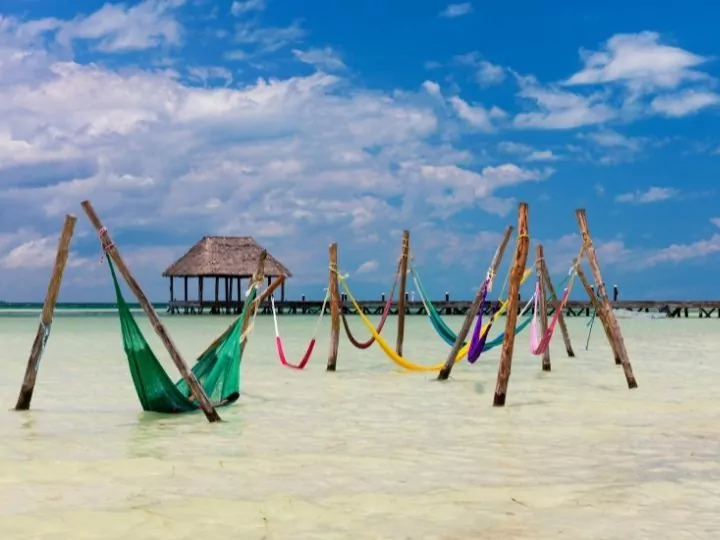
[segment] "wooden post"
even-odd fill
[[[610,337],[615,346],[614,349],[619,357],[625,375],[628,388],[632,389],[637,387],[637,383],[630,362],[628,353],[616,318],[613,312],[611,303],[607,295],[605,287],[600,270],[595,250],[588,226],[587,221],[586,214],[584,209],[579,209],[575,212],[583,240],[584,249],[597,286],[597,293],[600,310],[598,314],[602,313],[607,321]]]
[[[400,266],[400,279],[398,297],[398,313],[396,351],[398,355],[402,356],[405,326],[407,272],[409,253],[409,244],[410,232],[404,229],[402,237],[401,259]]]
[[[40,363],[49,335],[55,308],[60,289],[65,268],[69,254],[69,247],[73,234],[77,218],[73,215],[66,215],[59,241],[56,256],[41,315],[41,319],[32,346],[19,396],[14,410],[28,410],[31,403]]]
[[[595,311],[596,316],[600,321],[604,329],[605,334],[614,356],[616,365],[621,365],[622,363],[614,342],[612,338],[612,334],[610,328],[600,304],[597,298],[592,285],[590,285],[581,267],[578,266],[577,270],[577,274],[590,300],[592,306]]]
[[[340,300],[338,278],[338,264],[337,243],[332,243],[329,247],[329,258],[330,262],[329,269],[329,292],[330,296],[329,300],[331,319],[331,329],[329,353],[326,371],[336,372],[336,366],[339,347],[340,316],[339,309]]]
[[[473,321],[480,309],[482,309],[481,303],[483,294],[483,284],[481,284],[477,291],[472,303],[447,359],[445,364],[439,374],[437,380],[447,380],[449,377],[457,356],[466,339]],[[502,260],[514,228],[513,226],[508,226],[500,243],[493,257],[489,270],[493,276],[497,273],[497,270]]]
[[[257,263],[256,268],[252,276],[248,285],[248,291],[254,284],[258,285],[262,284],[264,279],[264,270],[267,257],[267,250],[263,250],[260,254]],[[241,335],[244,335],[251,321],[252,317],[248,311],[248,315],[243,322],[241,329]],[[247,342],[247,337],[241,341],[240,348],[240,354],[243,355]],[[260,301],[257,297],[256,300],[248,309],[255,309],[256,305],[259,305]],[[267,291],[271,290],[269,285],[266,290]],[[238,294],[242,296],[242,292]],[[258,298],[262,298],[261,294]]]
[[[284,280],[285,276],[281,275],[277,280],[273,281],[272,285],[259,294],[250,306],[248,306],[249,314],[255,309],[257,305],[265,301]],[[202,358],[208,351],[214,347],[229,334],[237,321],[236,318],[226,329],[223,333],[218,336],[198,357],[198,359]],[[246,330],[249,323],[247,323],[241,331],[242,334]]]
[[[188,367],[160,320],[152,305],[130,272],[106,229],[89,201],[85,200],[81,203],[88,217],[97,230],[104,250],[115,265],[126,281],[129,287],[136,296],[156,333],[163,343],[181,375],[188,385],[192,393],[195,397],[209,422],[217,422],[221,419],[195,375]]]
[[[538,301],[539,319],[540,324],[539,327],[541,339],[545,336],[548,328],[547,306],[546,297],[546,282],[543,271],[544,257],[543,245],[539,244],[536,247],[536,274],[540,284]],[[542,371],[551,371],[550,348],[548,344],[542,354]]]
[[[575,357],[575,355],[566,323],[565,318],[560,306],[560,299],[557,295],[553,286],[546,263],[543,261],[542,267],[543,279],[554,306],[555,310],[560,312],[558,318],[558,324],[560,328],[568,357]]]
[[[513,262],[509,279],[508,302],[508,308],[506,314],[506,323],[496,386],[493,406],[505,406],[507,391],[510,376],[515,334],[515,328],[518,316],[518,297],[520,285],[524,272],[529,248],[528,223],[528,204],[523,202],[519,204],[518,227],[518,238]]]

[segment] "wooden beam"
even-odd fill
[[[455,363],[456,358],[466,339],[472,325],[474,319],[481,307],[484,289],[484,280],[479,287],[472,303],[467,312],[465,319],[461,328],[452,347],[445,364],[438,375],[438,380],[447,380]],[[508,226],[497,248],[492,260],[489,270],[493,279],[497,271],[502,260],[514,228],[513,226]],[[490,312],[492,315],[492,308]]]
[[[541,339],[544,337],[548,329],[548,321],[546,295],[546,284],[543,273],[544,255],[543,245],[539,244],[536,247],[536,274],[540,284],[538,301],[539,319],[540,324],[539,327]],[[551,371],[550,346],[549,342],[542,353],[542,371]]]
[[[329,298],[331,317],[331,328],[329,353],[326,371],[336,372],[337,359],[339,348],[340,314],[340,299],[338,277],[338,264],[337,243],[332,243],[329,247]]]
[[[50,330],[66,264],[69,254],[69,247],[73,234],[77,218],[73,215],[66,215],[60,237],[55,260],[42,310],[40,322],[32,346],[19,396],[14,410],[28,410],[30,407],[41,359],[50,334]]]
[[[506,322],[505,331],[498,370],[493,406],[504,406],[506,402],[507,391],[511,372],[512,357],[514,348],[515,328],[518,316],[519,290],[526,264],[529,246],[528,205],[523,202],[519,204],[518,219],[518,238],[513,262],[510,273],[508,296],[508,308],[506,314]]]
[[[559,311],[558,322],[562,335],[568,357],[575,357],[575,355],[566,323],[564,314],[560,305],[560,300],[556,293],[550,277],[546,262],[543,260],[542,268],[543,278],[555,310]]]
[[[628,387],[630,389],[638,387],[630,362],[629,357],[619,325],[613,311],[612,305],[608,297],[602,277],[591,235],[590,235],[585,209],[579,209],[575,212],[583,240],[584,249],[598,289],[598,298],[601,310],[608,323],[611,338],[614,344],[622,365]]]
[[[152,305],[130,272],[106,229],[89,201],[85,200],[81,203],[88,217],[97,230],[104,250],[111,259],[135,295],[146,314],[153,328],[165,347],[181,375],[188,385],[192,393],[197,399],[200,406],[209,422],[217,422],[221,419],[195,375],[188,367],[159,318]]]
[[[398,310],[396,350],[397,354],[402,356],[405,327],[406,305],[406,297],[407,273],[410,244],[410,232],[404,229],[402,237],[401,257],[400,266],[400,278],[398,298]]]
[[[593,287],[588,281],[581,267],[577,266],[577,274],[590,300],[592,307],[595,311],[596,316],[600,321],[603,327],[605,334],[614,356],[616,365],[621,365],[621,361],[612,337],[611,331],[603,311],[597,298]]]

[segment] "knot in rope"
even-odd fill
[[[104,226],[98,229],[98,237],[100,241],[102,248],[102,253],[99,261],[100,265],[104,260],[105,256],[108,254],[109,250],[115,247],[114,242],[109,242],[106,244],[103,240],[103,235],[108,233],[107,228]]]

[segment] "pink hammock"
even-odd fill
[[[539,297],[541,293],[540,288],[540,281],[538,280],[535,287],[534,310],[533,318],[531,323],[530,332],[530,350],[533,355],[540,355],[544,353],[549,345],[556,325],[562,310],[566,302],[570,292],[571,284],[568,285],[555,313],[544,335],[539,339],[538,319]]]

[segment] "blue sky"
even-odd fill
[[[252,235],[294,271],[287,295],[318,297],[327,276],[327,243],[338,241],[341,267],[350,274],[358,297],[376,297],[389,287],[403,229],[411,229],[413,255],[432,296],[469,297],[483,276],[504,227],[515,222],[518,201],[530,203],[530,238],[544,245],[549,267],[561,277],[580,246],[574,209],[586,207],[607,284],[619,283],[624,298],[718,298],[716,266],[720,261],[720,108],[718,46],[714,21],[720,16],[720,5],[688,0],[680,11],[671,1],[648,4],[611,1],[599,5],[557,0],[548,9],[535,2],[390,2],[153,0],[123,3],[6,0],[0,4],[0,300],[40,300],[44,294],[64,213],[77,212],[79,220],[61,300],[102,301],[113,298],[107,268],[99,263],[99,244],[78,203],[90,198],[146,291],[155,301],[168,298],[161,271],[205,234]]]

